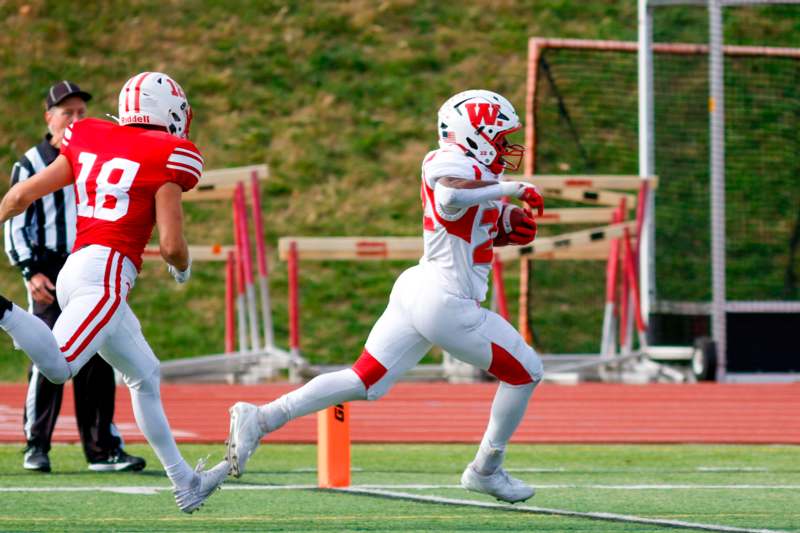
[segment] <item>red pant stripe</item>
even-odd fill
[[[529,383],[533,381],[529,373],[516,358],[515,358],[507,351],[497,344],[492,343],[492,361],[488,371],[500,380],[511,385],[521,385]]]
[[[103,318],[97,324],[93,330],[89,333],[79,347],[71,355],[66,358],[68,362],[73,361],[84,350],[97,334],[111,319],[119,306],[121,302],[120,286],[121,282],[121,272],[123,264],[122,256],[121,255],[117,266],[114,302]]]
[[[111,270],[114,256],[116,252],[112,250],[109,254],[106,265],[104,280],[104,294],[97,304],[76,330],[72,336],[60,349],[62,353],[70,350],[73,344],[90,324],[105,305],[109,298],[110,294],[109,286]]]
[[[352,368],[362,381],[367,389],[373,385],[378,381],[386,374],[387,370],[383,365],[368,352],[365,348],[359,358],[354,364]]]

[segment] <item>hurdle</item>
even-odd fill
[[[419,237],[311,237],[285,236],[278,240],[278,259],[287,261],[289,277],[289,323],[293,349],[299,350],[300,336],[299,266],[302,261],[357,261],[418,260],[424,250],[423,238]],[[611,241],[624,235],[624,230],[635,231],[635,222],[608,225],[537,239],[534,244],[526,246],[508,246],[494,249],[497,264],[522,257],[543,260],[580,259],[602,260],[607,256]],[[443,365],[420,365],[404,376],[409,379],[440,379],[447,377]],[[498,313],[508,310],[499,308]],[[559,362],[565,361],[557,355]],[[576,357],[567,359],[574,362]],[[584,360],[581,355],[577,360]]]
[[[543,357],[546,363],[558,363],[549,372],[591,371],[630,362],[641,367],[650,366],[650,374],[674,381],[682,380],[678,374],[649,360],[644,332],[645,327],[638,298],[638,282],[635,261],[638,245],[636,237],[641,229],[647,190],[657,186],[657,177],[643,179],[638,176],[534,176],[528,181],[544,183],[546,196],[550,192],[570,201],[585,200],[589,207],[551,209],[537,221],[543,224],[579,224],[591,227],[549,236],[542,236],[529,245],[494,248],[494,304],[498,313],[504,316],[508,315],[502,282],[503,263],[514,260],[590,260],[607,262],[607,273],[613,272],[608,262],[615,258],[613,273],[620,267],[623,273],[607,283],[606,292],[609,297],[618,291],[617,280],[625,284],[619,301],[626,318],[619,321],[621,331],[629,316],[640,339],[640,350],[616,354],[611,350],[601,348],[601,354],[569,354]],[[302,261],[355,261],[416,260],[424,253],[422,237],[373,236],[323,237],[284,236],[278,241],[278,258],[288,262],[290,304],[290,333],[293,351],[299,352],[300,335],[299,266]],[[636,220],[625,220],[630,205],[636,207]],[[639,189],[639,195],[602,189],[611,186],[627,191]],[[429,369],[419,369],[428,377],[436,371]],[[602,202],[618,204],[612,208]],[[437,377],[444,377],[440,367]],[[600,221],[607,222],[603,225],[592,225]],[[611,329],[604,325],[604,331]]]
[[[299,367],[298,356],[293,356],[275,346],[269,291],[263,216],[261,210],[261,182],[269,178],[268,166],[261,164],[205,171],[198,187],[183,194],[183,199],[188,202],[224,201],[232,203],[233,245],[190,245],[190,254],[194,262],[208,261],[225,262],[225,321],[224,360],[217,355],[203,356],[175,361],[166,361],[162,366],[162,375],[174,379],[195,379],[216,381],[221,375],[229,380],[236,375],[252,381],[271,376],[279,369]],[[161,259],[157,245],[145,249],[145,260]],[[257,294],[255,286],[256,271],[258,277],[259,289]],[[253,269],[254,254],[258,271]],[[253,221],[251,234],[250,217]]]
[[[553,175],[532,173],[523,175],[510,175],[505,179],[530,182],[537,185],[545,198],[551,198],[585,205],[584,207],[547,209],[542,217],[537,218],[538,224],[590,224],[614,222],[614,213],[621,201],[625,201],[626,205],[639,208],[637,197],[629,191],[641,190],[645,185],[652,189],[657,188],[658,180],[656,176],[645,177],[626,175]],[[520,280],[518,328],[527,342],[531,342],[533,337],[528,314],[528,295],[530,282],[529,267],[526,257],[520,260]],[[600,251],[595,256],[568,257],[572,259],[602,260]],[[532,166],[525,171],[532,172]]]
[[[263,348],[268,349],[274,344],[274,335],[271,317],[271,308],[269,298],[268,277],[260,196],[260,182],[269,178],[269,168],[262,164],[205,171],[200,186],[184,194],[184,201],[230,201],[232,205],[235,253],[231,259],[235,263],[233,270],[236,280],[236,295],[234,300],[236,308],[239,351],[255,351]],[[259,274],[261,315],[263,319],[260,332],[258,322],[258,307],[256,303],[250,238],[248,200],[252,208],[252,215],[254,222],[254,236],[256,255]],[[249,183],[250,197],[245,194],[245,183]],[[231,334],[226,332],[226,338]]]
[[[204,262],[217,262],[228,261],[228,255],[235,252],[235,246],[214,244],[215,245],[189,245],[189,254],[193,261]],[[146,246],[142,256],[144,261],[161,260],[160,249],[156,246]]]
[[[637,207],[637,220],[641,220],[643,205],[631,194],[617,191],[641,190],[647,186],[657,188],[658,178],[654,176],[648,177],[617,175],[535,175],[531,176],[511,176],[507,178],[530,182],[538,186],[545,197],[587,204],[593,207],[562,208],[548,209],[537,220],[537,224],[580,224],[610,222],[614,224],[624,222],[628,204]],[[604,316],[604,323],[601,341],[601,354],[607,354],[614,341],[611,335],[615,325],[613,313],[617,310],[613,299],[616,289],[616,268],[620,236],[613,238],[609,248],[604,241],[603,247],[596,247],[594,253],[587,247],[583,247],[580,254],[561,255],[562,259],[578,259],[595,260],[607,259],[607,277],[610,281],[613,272],[614,278],[606,288],[607,300]],[[519,329],[529,342],[532,337],[527,312],[527,295],[529,283],[528,269],[523,261],[520,273]],[[624,338],[626,318],[620,326],[620,335]],[[623,314],[627,313],[627,301],[620,306]],[[626,288],[630,278],[624,276],[623,281]],[[595,206],[615,204],[615,208]],[[627,295],[629,291],[625,288],[622,292]],[[639,235],[640,223],[635,234]],[[615,259],[612,267],[612,255]]]

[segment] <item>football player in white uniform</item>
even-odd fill
[[[503,97],[487,90],[469,90],[451,97],[438,111],[439,149],[427,154],[422,165],[422,185],[424,252],[419,264],[403,272],[394,285],[387,308],[372,329],[361,356],[351,368],[318,376],[296,390],[260,407],[239,401],[231,409],[228,455],[233,475],[240,476],[262,437],[298,417],[341,403],[356,400],[375,400],[384,395],[402,374],[417,364],[435,343],[456,357],[494,375],[500,382],[492,407],[489,424],[475,458],[464,471],[461,480],[463,487],[510,502],[524,501],[534,495],[534,489],[506,472],[502,467],[506,445],[522,419],[532,393],[543,373],[541,360],[510,323],[479,304],[486,296],[498,220],[503,221],[515,244],[533,241],[536,224],[527,216],[522,227],[508,227],[512,208],[501,203],[503,197],[516,197],[541,212],[544,203],[536,187],[528,183],[499,180],[506,169],[517,169],[525,148],[509,144],[506,136],[522,128],[513,106]]]

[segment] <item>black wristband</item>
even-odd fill
[[[32,258],[21,262],[17,264],[17,265],[26,281],[30,281],[33,276],[39,273],[45,272],[45,265]]]

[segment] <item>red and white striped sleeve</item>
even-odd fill
[[[193,143],[187,141],[175,146],[166,161],[166,167],[170,180],[181,186],[184,191],[188,191],[197,185],[202,175],[204,161],[199,151]]]

